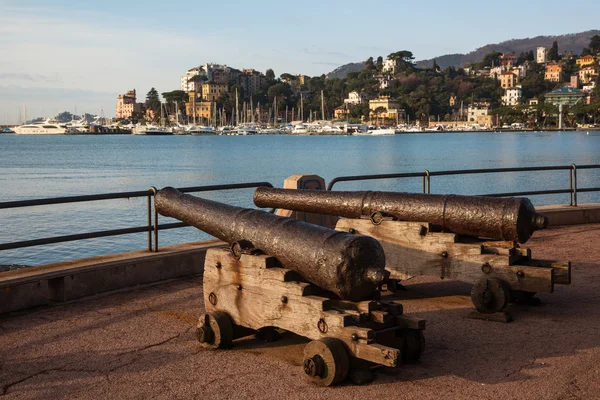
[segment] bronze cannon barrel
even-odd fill
[[[367,236],[357,236],[292,219],[278,216],[261,210],[240,208],[184,194],[173,188],[168,187],[159,191],[155,197],[155,209],[162,215],[178,219],[230,244],[240,241],[249,241],[253,247],[278,259],[283,267],[296,271],[308,281],[336,294],[344,300],[359,301],[372,298],[373,293],[386,279],[389,274],[385,270],[385,257],[383,249],[377,240]]]
[[[351,218],[358,218],[364,216],[371,216],[378,213],[405,221],[424,222],[439,225],[445,230],[459,234],[525,243],[536,230],[547,228],[548,219],[537,213],[531,202],[525,198],[496,198],[476,196],[420,194],[395,192],[373,192],[369,191],[341,192],[308,190],[278,189],[258,187],[254,195],[254,203],[259,207],[270,207]]]

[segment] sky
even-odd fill
[[[282,73],[321,75],[349,62],[356,62],[402,50],[411,50],[418,61],[451,53],[466,53],[484,45],[517,38],[574,33],[599,28],[596,19],[584,16],[600,15],[600,2],[596,0],[495,2],[431,0],[427,2],[411,1],[304,0],[291,2],[268,0],[241,1],[147,0],[0,0],[0,124],[19,123],[26,108],[28,119],[38,116],[51,116],[63,111],[114,116],[117,95],[135,88],[141,102],[152,86],[161,92],[179,89],[179,77],[189,69],[207,62],[225,64],[237,68],[253,68],[262,72],[271,67],[279,77]]]

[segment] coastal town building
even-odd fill
[[[522,95],[522,88],[519,86],[516,87],[505,89],[505,93],[503,97],[502,95],[502,104],[508,106],[513,106],[517,105],[521,103]]]
[[[216,103],[212,101],[208,101],[198,100],[193,101],[193,91],[190,95],[190,100],[186,104],[186,114],[193,119],[194,115],[198,122],[204,119],[209,120],[214,117],[214,109]]]
[[[449,99],[449,106],[452,107],[456,106],[456,104],[458,100],[457,96],[453,95],[451,95]]]
[[[377,78],[379,82],[379,88],[382,90],[388,88],[391,84],[393,80],[394,79],[387,75],[378,75]]]
[[[580,82],[585,85],[593,81],[597,78],[598,74],[598,68],[594,65],[591,65],[581,68],[578,74]]]
[[[255,95],[263,89],[266,85],[266,77],[261,73],[253,69],[242,69],[241,73],[238,77],[238,81],[243,90],[245,95]]]
[[[136,102],[136,90],[135,89],[128,91],[126,94],[117,96],[116,113],[116,118],[121,119],[130,118],[134,112],[142,112],[143,104]]]
[[[353,91],[348,94],[348,98],[344,99],[344,103],[350,105],[356,105],[361,104],[367,100],[367,97],[365,93],[361,92]]]
[[[536,60],[538,64],[543,64],[547,62],[547,49],[544,47],[538,47],[537,49],[536,56]]]
[[[376,117],[395,120],[399,115],[400,111],[398,102],[390,98],[390,96],[381,96],[376,99],[369,100],[369,105],[370,113],[372,117]],[[383,111],[378,113],[376,110]]]
[[[334,109],[334,118],[337,119],[346,119],[350,116],[350,112],[348,109],[347,105],[345,104]]]
[[[563,87],[553,91],[545,95],[545,104],[551,104],[557,106],[561,104],[571,106],[576,104],[580,102],[586,95],[580,90],[575,88],[567,87]]]
[[[468,108],[468,121],[476,123],[482,125],[491,126],[492,122],[492,117],[489,113],[490,107],[490,103],[484,102],[478,102],[471,104]]]
[[[595,58],[591,55],[587,55],[577,59],[576,62],[577,66],[582,67],[588,66],[589,65],[593,65],[595,62]]]
[[[192,78],[201,74],[205,75],[203,71],[202,71],[200,67],[196,67],[191,69],[184,74],[180,78],[180,90],[187,92],[199,90],[200,87],[198,83],[192,80]]]
[[[569,87],[578,88],[579,88],[580,84],[579,76],[577,73],[576,75],[572,75],[570,79]]]
[[[546,66],[546,70],[545,72],[544,79],[551,82],[562,82],[563,71],[563,67],[562,65],[558,63],[552,62],[553,63],[548,63]]]
[[[501,87],[504,89],[512,88],[516,86],[517,82],[517,76],[511,72],[503,72],[500,76]]]
[[[387,59],[383,61],[383,65],[382,72],[394,75],[397,72],[399,63],[397,59],[393,58],[394,59]]]
[[[226,93],[228,88],[226,83],[222,83],[208,82],[202,85],[201,94],[203,99],[207,101],[215,101],[219,98],[225,93]]]
[[[510,68],[516,64],[517,56],[515,53],[505,53],[500,56],[500,62],[502,66]]]

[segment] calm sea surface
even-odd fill
[[[151,137],[129,135],[89,136],[44,136],[0,135],[0,201],[140,190],[155,187],[173,186],[177,187],[262,181],[281,187],[284,179],[292,174],[311,173],[323,176],[327,182],[336,176],[464,169],[600,163],[600,132],[523,133],[458,133],[397,135],[388,137],[284,136],[244,136],[222,137],[187,136]],[[0,210],[0,243],[146,225],[146,199],[123,199],[20,209]],[[569,188],[569,175],[567,171],[536,173],[518,173],[432,178],[432,193],[483,194],[501,192]],[[0,252],[0,264],[36,265],[103,254],[143,249],[147,246],[147,236],[143,233]],[[420,192],[421,178],[407,179],[337,184],[336,190],[376,189]],[[159,242],[163,245],[206,239],[207,235],[193,228],[161,231]],[[235,205],[252,207],[253,189],[206,193],[206,197]],[[600,171],[583,170],[578,173],[579,187],[600,187]],[[568,194],[531,197],[534,204],[568,203]],[[581,193],[579,202],[600,202],[600,193]]]

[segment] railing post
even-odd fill
[[[156,209],[156,207],[154,207],[154,222],[153,226],[154,234],[154,252],[158,252],[158,213]],[[157,190],[155,187],[151,187],[148,189],[152,192],[152,196],[156,196]]]
[[[578,204],[577,199],[577,167],[575,163],[571,164],[573,178],[572,183],[573,181],[572,188],[572,195],[573,199],[571,205],[577,207]]]
[[[422,178],[422,190],[424,194],[430,194],[430,174],[429,170],[424,170],[424,174]],[[427,182],[427,186],[426,184]]]
[[[147,197],[147,216],[148,230],[147,234],[148,238],[148,251],[151,252],[152,250],[152,191],[153,190],[149,189],[149,193]]]

